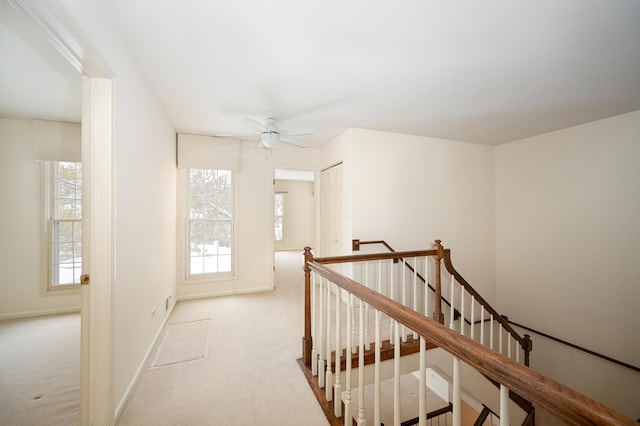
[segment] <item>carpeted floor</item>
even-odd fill
[[[118,421],[119,426],[138,425],[324,425],[328,424],[296,361],[301,355],[303,328],[303,276],[300,252],[277,252],[276,257],[275,290],[271,292],[179,302],[174,309],[168,325],[208,320],[208,341],[205,357],[159,366],[152,365],[157,353],[153,353]],[[201,344],[203,338],[195,338],[197,346]]]
[[[0,322],[0,425],[20,426],[25,425],[55,425],[66,426],[79,424],[80,317],[78,313],[5,321]]]

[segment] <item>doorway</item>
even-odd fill
[[[315,245],[316,226],[315,172],[309,170],[274,169],[274,251],[298,251],[302,254],[304,247],[311,246]]]
[[[315,247],[317,238],[317,211],[315,171],[311,170],[283,169],[275,168],[274,173],[273,186],[274,214],[273,228],[274,232],[273,257],[274,285],[278,284],[275,276],[277,255],[286,255],[287,251],[293,255],[298,254],[301,258],[305,247]]]
[[[8,2],[35,31],[39,40],[49,47],[53,47],[59,58],[74,69],[81,81],[81,142],[83,178],[83,228],[82,261],[83,273],[91,272],[90,277],[80,291],[81,330],[80,335],[80,424],[113,424],[110,396],[111,359],[110,342],[110,290],[113,279],[113,191],[112,108],[111,71],[66,10],[59,3],[34,0],[8,0]],[[99,215],[89,209],[90,205],[100,209]],[[52,84],[50,91],[57,86]]]
[[[80,364],[81,342],[79,268],[79,220],[81,200],[78,193],[81,173],[78,166],[80,162],[81,76],[47,41],[19,11],[7,2],[0,2],[0,94],[0,169],[10,171],[0,183],[3,201],[1,230],[3,241],[0,255],[4,277],[0,286],[3,295],[0,304],[0,349],[1,370],[0,375],[0,424],[48,423],[50,418],[60,423],[77,423],[80,413]]]

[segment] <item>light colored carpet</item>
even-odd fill
[[[208,336],[210,324],[210,320],[202,320],[198,321],[193,321],[168,324],[166,328],[164,337],[161,342],[151,367],[158,367],[205,358],[207,353]]]
[[[210,319],[207,358],[154,368],[150,365],[142,372],[118,422],[119,426],[172,425],[322,425],[328,424],[296,360],[301,357],[304,307],[303,273],[301,269],[301,252],[277,252],[276,256],[275,291],[268,292],[179,302],[174,309],[169,322],[177,323]]]
[[[0,425],[20,426],[25,425],[79,425],[80,317],[78,313],[52,316],[4,321],[0,322]]]

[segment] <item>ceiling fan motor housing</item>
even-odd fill
[[[269,131],[267,132],[263,132],[262,134],[261,141],[263,145],[269,148],[275,148],[280,142],[280,135],[278,132],[274,131]]]

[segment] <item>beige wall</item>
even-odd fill
[[[496,147],[496,236],[498,309],[516,321],[585,347],[640,366],[640,324],[638,313],[640,274],[637,264],[640,251],[640,111],[606,119]],[[640,374],[613,367],[589,357],[568,353],[563,349],[549,349],[552,344],[534,336],[533,367],[634,418],[638,418],[637,397],[640,393]]]
[[[342,217],[333,220],[341,220],[342,236],[339,243],[340,247],[339,252],[333,254],[351,254],[351,241],[353,237],[353,205],[352,201],[353,195],[353,137],[355,129],[349,129],[338,136],[322,147],[320,161],[320,171],[342,162],[342,174],[343,178],[342,187]],[[322,254],[322,249],[320,241],[318,241],[315,248],[315,255]],[[318,182],[321,182],[321,172],[318,177]],[[318,219],[321,223],[321,214]],[[319,196],[322,193],[318,191]]]
[[[114,119],[115,161],[114,165],[115,187],[114,237],[115,241],[115,278],[111,288],[112,388],[112,408],[115,414],[120,409],[147,354],[168,313],[165,309],[165,297],[170,294],[175,302],[176,252],[176,184],[175,132],[138,68],[125,43],[120,37],[101,2],[93,0],[63,0],[62,4],[80,28],[94,44],[114,74]]]
[[[359,129],[353,129],[352,176],[353,184],[352,203],[353,237],[362,240],[385,240],[396,250],[428,249],[435,239],[441,239],[444,245],[452,249],[452,260],[457,270],[492,304],[495,299],[494,155],[492,146]]]
[[[178,298],[185,299],[269,290],[273,288],[274,243],[273,238],[273,178],[274,168],[304,169],[317,170],[319,151],[315,149],[303,149],[283,145],[273,150],[257,149],[254,142],[242,142],[240,152],[240,169],[236,173],[236,208],[235,217],[237,234],[235,239],[236,245],[236,270],[235,277],[188,284],[178,277]]]
[[[274,190],[285,193],[284,216],[283,226],[284,225],[283,241],[274,243],[275,250],[299,250],[301,253],[305,246],[313,246],[315,239],[316,198],[315,195],[314,182],[283,180],[275,180]]]
[[[41,276],[40,259],[42,215],[40,198],[42,182],[40,164],[32,159],[32,121],[0,118],[0,194],[2,194],[0,205],[0,235],[2,235],[0,246],[0,269],[3,277],[0,281],[0,319],[32,315],[55,313],[79,310],[80,306],[79,294],[69,295],[52,295],[42,296],[41,291]]]

